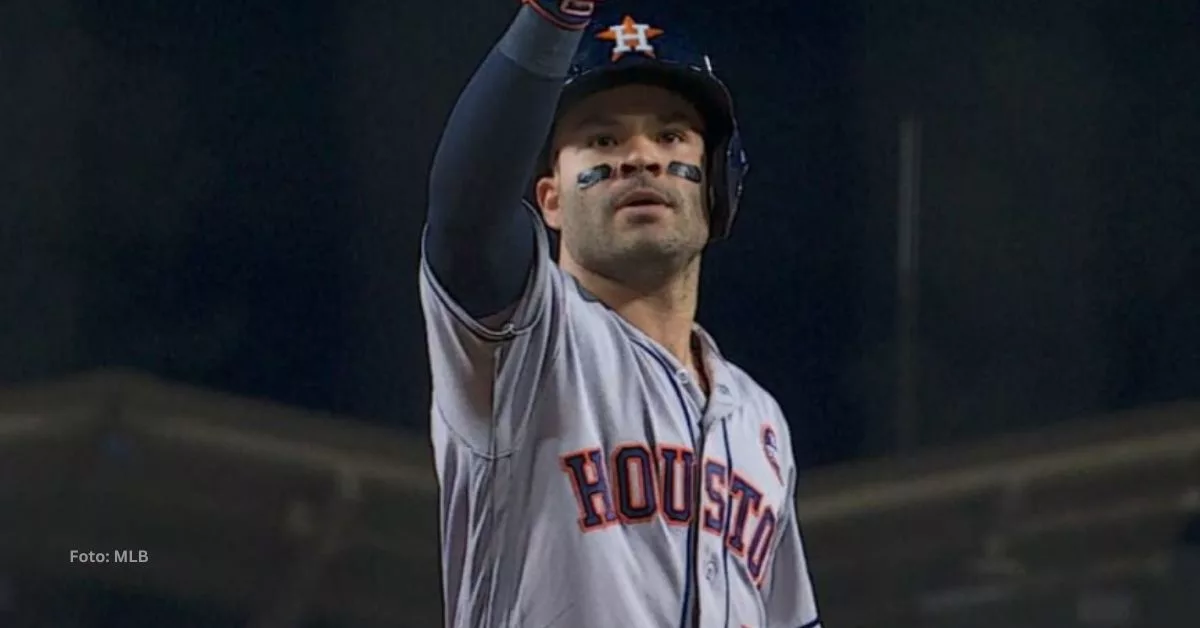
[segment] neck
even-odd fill
[[[691,346],[692,331],[697,310],[700,260],[698,256],[667,279],[644,287],[634,288],[582,267],[564,254],[560,262],[564,270],[576,278],[582,286],[612,310],[666,349],[687,367],[695,368]]]

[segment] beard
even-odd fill
[[[650,290],[661,285],[679,273],[700,255],[708,236],[707,225],[700,194],[685,194],[646,177],[634,177],[613,186],[603,195],[571,192],[563,226],[562,241],[580,265],[592,272],[632,288]],[[669,225],[653,224],[662,218],[640,224],[626,221],[617,215],[623,197],[635,190],[651,190],[661,195],[670,207]]]

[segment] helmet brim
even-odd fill
[[[635,58],[626,64],[582,72],[571,77],[566,84],[557,111],[556,120],[573,107],[585,99],[598,93],[627,85],[640,84],[658,86],[678,94],[694,106],[702,117],[705,127],[705,135],[717,140],[727,138],[733,130],[732,100],[726,87],[704,68],[658,60],[647,60],[643,62]]]

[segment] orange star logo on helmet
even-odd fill
[[[620,24],[610,26],[596,35],[598,39],[615,42],[612,53],[612,61],[617,61],[626,54],[635,53],[640,53],[650,57],[655,57],[655,50],[650,40],[664,33],[662,29],[655,28],[645,24],[636,22],[631,16],[626,15]]]

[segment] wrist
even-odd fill
[[[595,0],[521,0],[522,4],[527,5],[542,18],[562,29],[576,31],[586,28],[595,10]]]

